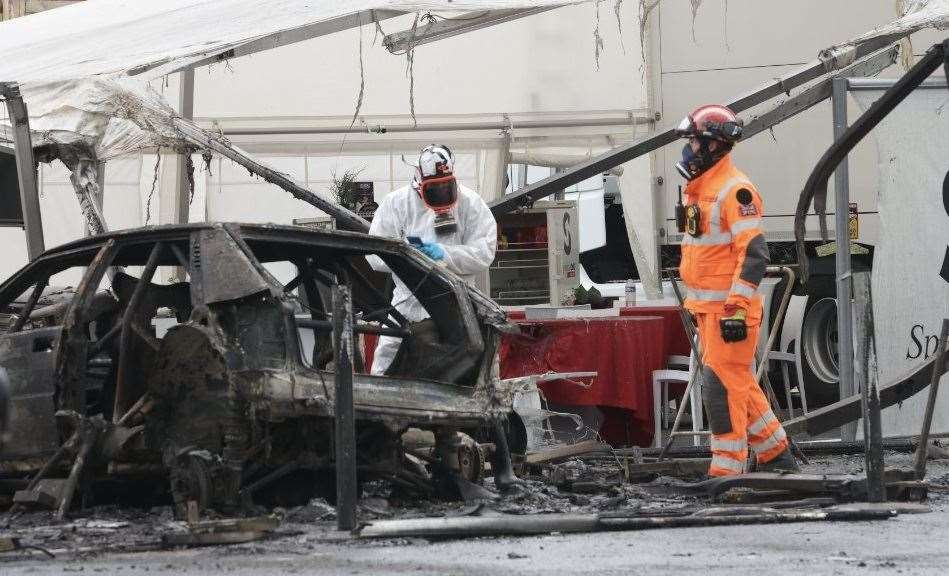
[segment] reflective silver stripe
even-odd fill
[[[739,440],[724,440],[713,437],[710,442],[711,450],[713,451],[744,452],[747,448],[747,442],[745,439]]]
[[[772,435],[762,442],[751,442],[751,446],[758,454],[766,452],[776,447],[786,439],[786,434],[783,428],[778,428]]]
[[[744,472],[744,462],[740,462],[722,455],[713,454],[713,455],[710,465],[711,468],[719,468],[731,471],[739,474]]]
[[[748,286],[740,282],[734,282],[731,287],[731,293],[740,295],[748,298],[752,298],[758,290]]]
[[[687,298],[694,300],[707,301],[723,301],[727,299],[729,292],[727,291],[706,290],[696,289],[688,289]]]
[[[752,219],[741,220],[731,225],[730,229],[732,234],[736,235],[744,231],[760,228],[762,224],[761,218],[750,218]]]
[[[754,435],[761,434],[771,422],[776,422],[777,418],[770,409],[753,423],[748,426],[748,433]]]
[[[750,184],[742,178],[735,177],[728,180],[719,190],[713,203],[709,217],[709,232],[697,238],[695,238],[687,234],[683,236],[682,244],[696,246],[708,246],[727,245],[732,242],[734,232],[722,231],[721,226],[721,204],[729,191],[737,185],[742,183],[747,184],[750,188]]]
[[[709,224],[709,228],[713,233],[721,231],[721,205],[730,190],[739,184],[747,184],[750,189],[751,184],[742,178],[737,177],[733,177],[726,182],[718,192],[710,214]]]
[[[722,233],[718,233],[706,234],[697,238],[687,234],[683,235],[682,244],[696,246],[710,246],[729,245],[732,243],[733,237],[731,233],[724,232]]]

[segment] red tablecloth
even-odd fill
[[[659,306],[636,306],[621,308],[620,315],[624,317],[643,316],[659,316],[663,318],[664,324],[665,345],[667,353],[688,356],[692,351],[680,316],[679,307]]]
[[[559,405],[596,406],[604,413],[605,421],[600,431],[605,440],[615,445],[635,444],[650,445],[653,428],[652,371],[663,368],[670,351],[667,346],[666,321],[660,316],[621,317],[536,321],[518,320],[522,334],[503,338],[500,356],[501,377],[506,378],[550,372],[597,372],[598,376],[587,390],[573,383],[554,381],[540,385],[548,401]]]
[[[363,354],[365,367],[365,373],[370,373],[379,336],[374,334],[361,334],[359,338],[359,344],[363,350]]]
[[[689,355],[690,351],[690,346],[680,318],[678,307],[666,306],[636,306],[620,308],[620,317],[647,316],[659,316],[663,318],[665,325],[665,344],[669,354]],[[526,320],[526,312],[518,310],[507,312],[510,320]]]

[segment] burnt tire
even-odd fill
[[[198,514],[202,513],[210,507],[212,499],[212,480],[210,470],[203,458],[193,454],[185,454],[176,458],[170,469],[169,479],[170,489],[177,519],[186,519],[188,514],[188,501],[196,502]]]
[[[239,510],[241,505],[239,492],[244,458],[249,442],[244,409],[234,391],[223,354],[223,350],[214,331],[205,326],[193,322],[173,327],[162,341],[155,365],[148,381],[148,390],[154,401],[152,409],[146,417],[146,442],[160,451],[171,473],[171,489],[178,513],[187,512],[188,499],[196,500],[200,512],[210,508],[226,514]]]

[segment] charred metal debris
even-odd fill
[[[403,338],[402,348],[385,376],[368,376],[360,346],[355,346],[353,394],[356,419],[356,463],[360,479],[384,478],[406,490],[427,494],[453,491],[456,478],[478,483],[491,461],[493,470],[507,470],[496,437],[513,399],[496,375],[495,356],[505,319],[502,311],[450,273],[430,267],[424,258],[402,243],[358,234],[264,225],[201,224],[145,228],[90,237],[46,252],[0,286],[0,361],[9,374],[9,435],[0,452],[0,496],[16,508],[52,508],[61,519],[77,506],[90,505],[105,486],[133,483],[139,496],[169,494],[181,519],[191,506],[226,514],[253,512],[255,503],[306,502],[333,481],[335,409],[332,290],[343,284],[352,290],[353,331],[358,337],[384,334]],[[392,308],[364,259],[369,254],[381,257],[415,292],[432,318],[412,323]],[[426,433],[426,447],[408,446],[402,436],[410,429]],[[81,278],[74,290],[52,286],[70,272]]]
[[[865,499],[866,479],[857,475],[760,474],[691,483],[668,478],[698,479],[707,470],[708,458],[660,460],[647,450],[614,448],[596,441],[555,446],[513,457],[525,451],[512,410],[515,382],[499,380],[496,360],[501,332],[508,329],[503,311],[453,274],[436,267],[405,243],[358,233],[273,225],[196,224],[152,227],[94,236],[47,251],[0,286],[0,363],[6,368],[9,392],[8,434],[0,452],[0,505],[11,506],[15,514],[30,509],[50,510],[58,521],[102,501],[169,505],[176,518],[189,520],[187,533],[167,538],[166,545],[202,545],[266,537],[274,531],[272,520],[259,520],[262,506],[298,506],[334,494],[333,472],[341,458],[336,442],[337,333],[344,325],[354,340],[351,357],[358,495],[369,482],[385,482],[387,497],[415,503],[459,498],[482,507],[482,514],[540,514],[514,533],[552,530],[561,520],[549,514],[581,512],[589,529],[637,529],[649,527],[890,517],[891,512],[838,513],[829,507]],[[413,323],[397,312],[364,259],[378,255],[414,291],[431,318]],[[369,376],[359,340],[379,335],[402,337],[400,352],[385,376]],[[890,471],[885,479],[889,499],[920,501],[927,497],[929,484],[910,473]],[[361,509],[355,531],[361,536],[394,534],[378,523],[388,518]],[[848,401],[813,417],[812,427],[853,416]],[[755,514],[699,514],[711,504],[761,507]],[[342,290],[352,294],[348,323],[334,313],[333,296]],[[249,523],[200,524],[221,516],[250,516]],[[54,287],[72,273],[76,288]]]
[[[868,498],[868,481],[861,475],[754,474],[692,483],[662,481],[661,477],[701,475],[708,461],[651,459],[640,450],[615,450],[603,445],[561,447],[516,459],[522,482],[514,475],[505,425],[510,426],[514,389],[498,379],[496,359],[500,333],[508,328],[503,311],[487,297],[399,242],[366,236],[367,222],[238,151],[224,138],[172,116],[174,142],[186,150],[218,153],[333,217],[340,233],[275,226],[220,224],[165,226],[108,234],[99,206],[98,159],[84,144],[59,145],[42,140],[35,146],[39,161],[61,160],[67,165],[92,237],[46,252],[0,286],[0,362],[6,369],[9,411],[0,457],[0,504],[53,510],[60,521],[77,507],[90,506],[105,487],[132,483],[137,498],[170,499],[178,518],[188,518],[191,534],[177,541],[197,544],[264,535],[272,522],[203,526],[202,513],[256,514],[258,505],[302,503],[330,488],[341,453],[335,433],[339,326],[360,338],[383,335],[403,338],[400,352],[385,376],[368,376],[360,345],[352,346],[355,464],[360,484],[375,477],[416,496],[449,495],[472,501],[494,501],[497,495],[480,484],[490,468],[495,486],[534,512],[559,512],[531,502],[552,491],[569,494],[571,503],[601,510],[578,518],[510,518],[510,498],[468,518],[403,525],[372,523],[356,530],[360,536],[419,535],[448,536],[814,520],[877,519],[891,517],[894,506],[842,510],[831,507]],[[431,319],[411,323],[397,312],[364,259],[376,254],[415,292]],[[854,396],[785,423],[786,431],[815,435],[861,416],[860,397]],[[934,361],[879,389],[879,404],[887,407],[917,393],[946,371],[942,362]],[[890,470],[882,485],[888,499],[919,501],[929,496],[923,474]],[[880,102],[894,106],[908,85],[945,61],[946,45],[939,45]],[[625,155],[638,154],[667,139],[664,134],[557,176],[574,178]],[[691,498],[695,504],[671,515],[649,508],[626,510],[633,494],[640,502],[668,498]],[[342,287],[352,294],[352,318],[343,323],[332,311],[333,295]],[[558,186],[553,177],[493,208],[501,211]],[[709,501],[757,509],[703,512]],[[887,110],[881,104],[861,127],[857,139]],[[818,191],[823,161],[802,197]],[[79,280],[75,288],[57,288],[62,274]],[[205,539],[204,534],[230,531],[239,534]],[[816,66],[798,78],[818,76]]]

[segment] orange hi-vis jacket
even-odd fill
[[[761,296],[757,291],[770,260],[762,228],[763,207],[760,195],[747,177],[735,167],[729,154],[700,176],[690,181],[686,188],[687,205],[698,205],[700,212],[696,235],[684,234],[681,249],[680,274],[687,287],[686,307],[693,313],[722,313],[726,305],[746,309],[749,320],[759,320],[761,316]]]

